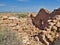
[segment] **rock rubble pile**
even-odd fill
[[[3,16],[2,17],[0,20],[0,26],[3,26],[8,28],[8,30],[13,30],[18,31],[19,35],[20,40],[21,38],[22,44],[23,45],[55,45],[53,43],[55,40],[56,39],[59,37],[60,37],[60,13],[57,12],[60,12],[60,9],[59,11],[60,7],[59,9],[58,9],[54,11],[53,10],[54,14],[48,11],[49,10],[41,9],[37,15],[35,16],[37,17],[33,17],[31,13],[31,16],[29,17],[20,18],[13,16],[5,16],[7,15]],[[56,16],[55,14],[56,12]],[[32,19],[32,20],[31,21],[31,19]]]

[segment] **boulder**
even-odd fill
[[[51,16],[60,15],[60,8],[59,8],[57,10],[56,8],[53,12],[52,10],[52,13],[50,14]]]

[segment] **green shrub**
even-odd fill
[[[2,16],[0,16],[0,21],[2,18]]]
[[[17,31],[9,30],[5,30],[1,31],[0,29],[0,45],[22,45],[21,39],[20,41],[18,38],[18,32]]]
[[[22,17],[23,18],[27,16],[27,14],[15,14],[19,17],[18,18]]]
[[[58,38],[54,41],[54,45],[60,45],[60,37]]]

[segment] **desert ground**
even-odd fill
[[[0,15],[0,45],[59,45],[60,43],[59,44],[60,40],[60,8],[58,9],[57,9],[52,12],[50,12],[45,9],[40,9],[40,11],[36,13],[8,13],[4,12],[6,13],[1,12]]]

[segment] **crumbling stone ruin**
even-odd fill
[[[43,29],[48,26],[48,24],[47,20],[55,16],[56,15],[60,15],[60,7],[59,9],[55,9],[55,10],[51,12],[46,9],[43,8],[41,9],[40,10],[36,16],[37,17],[33,17],[31,13],[31,15],[32,23],[37,27],[40,29]]]
[[[39,38],[39,42],[40,41],[45,45],[55,45],[53,43],[55,39],[57,39],[60,35],[60,8],[58,9],[57,9],[50,13],[49,11],[46,11],[46,9],[41,9],[38,13],[36,17],[33,17],[31,13],[31,16],[30,16],[32,20],[32,22],[37,28],[38,28],[42,30],[37,36]]]
[[[47,20],[49,19],[50,15],[49,16],[50,12],[47,10],[42,8],[38,13],[36,16],[37,17],[32,18],[34,17],[31,15],[32,21],[33,24],[37,27],[41,29],[43,29],[46,25],[47,27]]]

